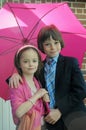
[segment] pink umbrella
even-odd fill
[[[36,38],[40,28],[46,25],[55,24],[61,32],[64,40],[65,42],[65,47],[62,51],[62,54],[76,57],[78,59],[81,67],[82,60],[84,53],[86,50],[86,30],[80,23],[74,15],[67,4],[68,3],[57,3],[51,4],[53,3],[43,4],[22,4],[10,3],[6,3],[0,11],[0,63],[1,61],[0,70],[0,97],[1,97],[6,100],[9,99],[9,89],[8,85],[5,81],[15,70],[13,62],[14,56],[15,53],[18,48],[24,45],[29,41],[34,43],[34,45],[37,45]],[[44,58],[44,56],[42,53],[42,57]]]

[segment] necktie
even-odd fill
[[[54,108],[55,102],[55,65],[56,61],[54,59],[50,59],[46,64],[45,67],[46,75],[45,73],[46,82],[46,86],[49,93],[50,99],[50,108]]]

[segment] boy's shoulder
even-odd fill
[[[59,56],[63,57],[64,60],[70,61],[74,61],[75,59],[75,61],[79,60],[75,57],[69,56],[65,56],[61,55]]]
[[[64,64],[72,66],[73,65],[77,64],[78,66],[79,63],[77,58],[70,56],[59,55],[59,61],[57,62],[63,62]]]

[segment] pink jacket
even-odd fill
[[[32,96],[30,87],[28,85],[25,79],[24,78],[24,83],[20,85],[17,89],[15,88],[11,88],[10,92],[11,100],[12,111],[14,123],[17,125],[19,124],[19,119],[17,118],[15,113],[17,108],[23,103],[26,101]],[[32,115],[34,115],[34,120],[32,126],[33,127],[35,127],[33,128],[31,129],[34,130],[35,130],[34,128],[38,127],[40,124],[41,126],[41,117],[44,113],[43,103],[42,99],[39,99],[36,103],[28,112],[29,117],[33,118]],[[34,81],[37,88],[38,90],[40,87],[38,81],[34,78]]]

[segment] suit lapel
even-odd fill
[[[41,82],[43,88],[45,88],[45,83],[46,85],[45,81],[44,72],[44,66],[41,70],[40,74],[39,79]],[[44,59],[43,64],[45,64],[45,60]]]
[[[62,78],[63,73],[64,75],[64,57],[61,55],[59,55],[59,56],[56,68],[56,74],[55,78],[56,76],[55,81],[56,87],[59,81],[61,77]]]

